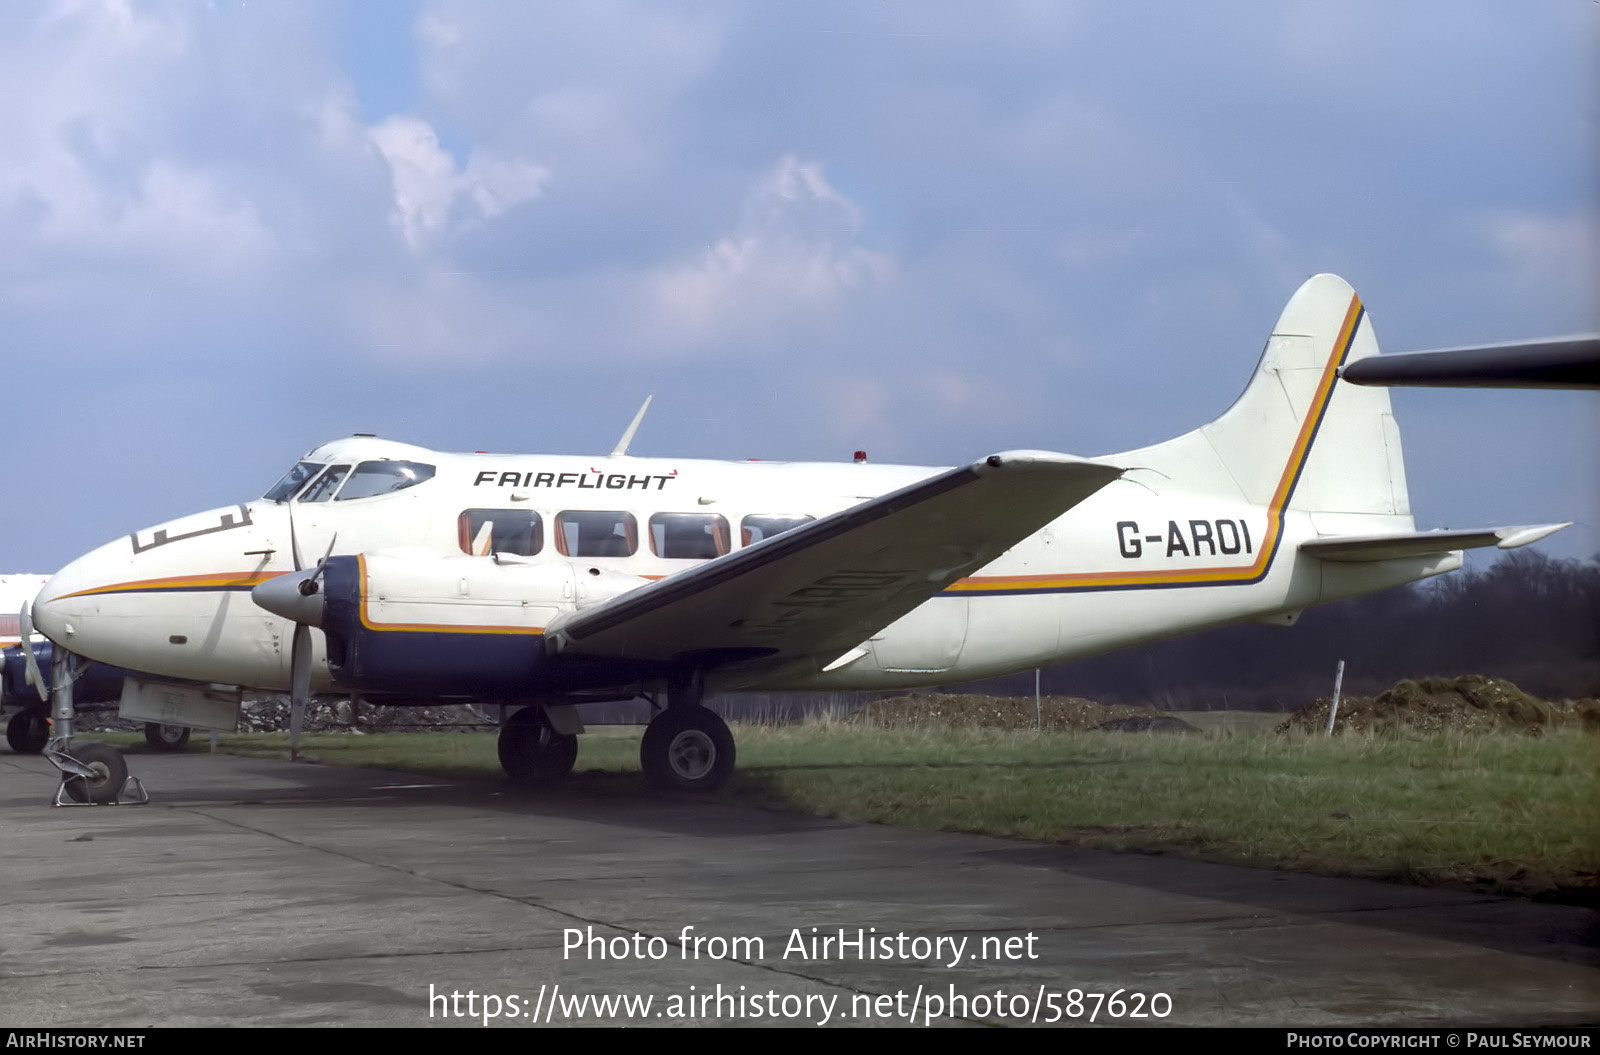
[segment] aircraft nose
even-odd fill
[[[74,620],[81,615],[81,593],[95,584],[96,576],[91,567],[93,553],[72,562],[51,577],[31,602],[30,613],[34,629],[56,643],[70,648],[79,628]]]

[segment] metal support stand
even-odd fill
[[[58,807],[137,805],[148,804],[150,800],[147,790],[140,780],[135,776],[129,775],[115,798],[105,803],[81,802],[74,799],[67,793],[67,781],[73,778],[64,776],[55,793],[51,805]]]

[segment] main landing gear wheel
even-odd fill
[[[49,738],[49,722],[43,714],[19,712],[8,721],[6,732],[7,742],[13,751],[20,754],[37,754],[42,751]]]
[[[557,733],[541,706],[527,706],[511,715],[502,727],[498,739],[498,754],[503,770],[513,782],[524,785],[540,785],[558,780],[570,773],[575,763],[578,750],[577,736]]]
[[[128,768],[120,752],[109,745],[96,742],[87,742],[74,745],[71,751],[73,757],[95,773],[93,778],[74,776],[68,778],[65,783],[66,793],[76,802],[102,804],[116,800],[128,777]]]
[[[719,790],[730,777],[735,765],[735,744],[731,733],[720,716],[701,706],[669,707],[651,721],[641,741],[640,752],[641,766],[649,782],[659,789],[709,792]]]
[[[144,734],[148,745],[153,749],[160,752],[177,752],[183,750],[190,738],[191,732],[188,726],[157,723],[145,723]]]

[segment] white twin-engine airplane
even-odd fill
[[[1341,278],[1312,277],[1287,304],[1245,392],[1217,421],[1168,442],[1104,459],[1014,450],[949,470],[886,465],[687,461],[627,457],[637,419],[608,458],[447,454],[361,435],[316,448],[260,499],[134,532],[83,556],[52,577],[33,606],[33,623],[62,650],[214,694],[218,685],[291,692],[297,714],[313,691],[339,690],[378,703],[476,699],[523,705],[501,727],[499,757],[511,777],[529,781],[566,774],[574,762],[581,704],[644,695],[660,706],[641,743],[642,770],[657,786],[711,790],[724,784],[735,760],[728,726],[701,703],[707,691],[882,690],[964,681],[1052,664],[1117,647],[1241,620],[1289,624],[1303,608],[1455,570],[1466,547],[1525,545],[1565,525],[1417,532],[1409,507],[1399,439],[1386,390],[1342,384],[1340,367],[1378,352],[1362,303]],[[56,677],[54,760],[93,797],[110,799],[125,770],[104,745],[71,747],[71,675]],[[131,677],[124,699],[153,685]]]

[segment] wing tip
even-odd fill
[[[1573,522],[1501,528],[1495,532],[1501,538],[1496,547],[1503,550],[1519,548],[1547,537],[1562,529],[1572,526]]]
[[[1126,471],[1123,467],[1110,465],[1100,461],[1052,451],[1021,449],[998,452],[973,464],[972,468],[979,472],[999,470],[1024,471],[1048,471],[1062,469],[1103,473],[1110,477],[1119,476]]]

